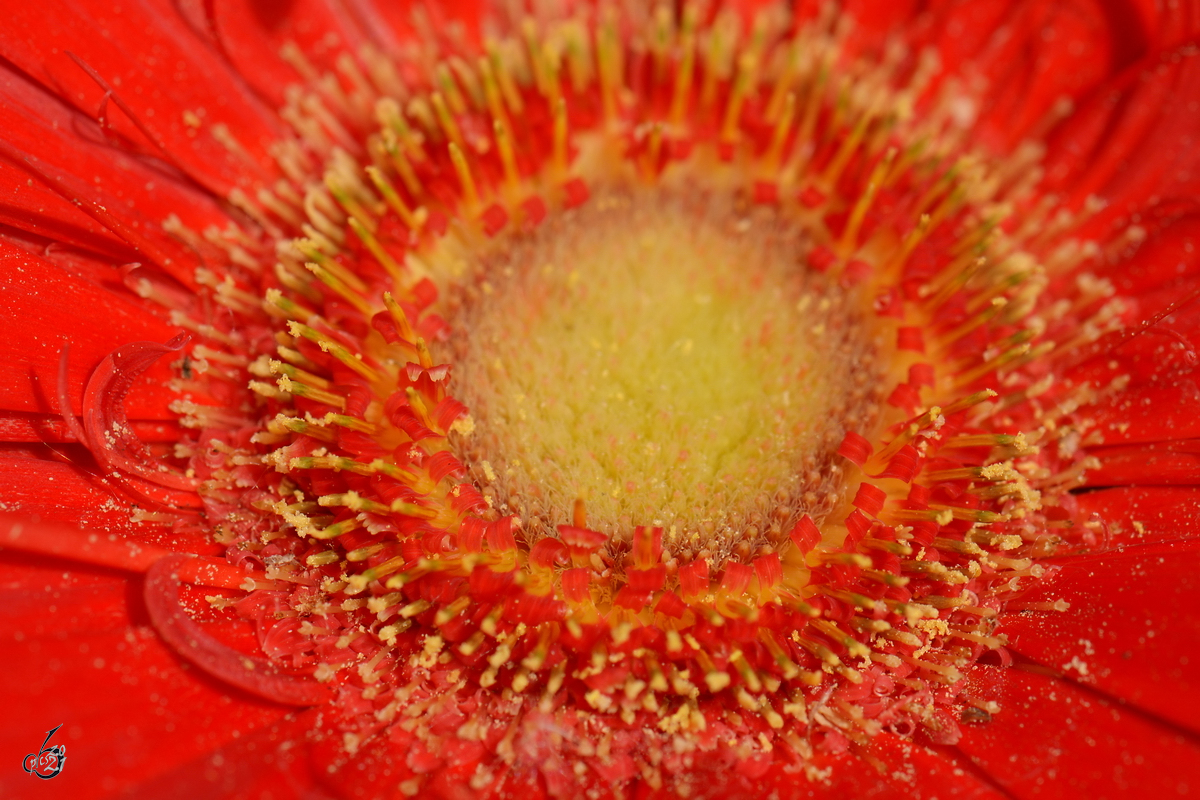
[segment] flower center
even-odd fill
[[[871,351],[848,294],[802,264],[809,247],[803,229],[764,207],[737,207],[729,200],[688,191],[640,189],[600,196],[481,258],[476,278],[457,295],[450,327],[470,334],[451,335],[452,392],[472,410],[475,431],[458,441],[458,449],[501,513],[518,515],[534,539],[569,521],[574,498],[586,499],[589,527],[622,541],[639,524],[665,527],[663,546],[685,558],[749,557],[765,546],[778,546],[802,512],[822,519],[836,500],[840,471],[829,469],[848,422],[859,428],[871,411],[865,386],[874,385]]]

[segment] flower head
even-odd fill
[[[733,796],[966,792],[1066,795],[1095,786],[1186,791],[1196,750],[1190,682],[1195,617],[1164,612],[1194,597],[1193,333],[1192,155],[1187,134],[1197,78],[1188,20],[1138,9],[966,3],[900,18],[884,8],[745,9],[683,5],[493,10],[484,28],[414,14],[412,31],[368,4],[271,14],[222,5],[154,18],[152,46],[132,56],[64,28],[50,53],[8,45],[7,113],[20,122],[0,143],[16,209],[3,233],[12,309],[34,323],[12,333],[9,478],[4,532],[14,640],[31,642],[48,675],[31,674],[30,709],[101,709],[93,681],[119,681],[137,716],[109,746],[125,760],[99,786],[308,796]],[[42,585],[72,617],[58,633],[25,611]],[[67,717],[73,765],[86,770],[89,729]],[[145,759],[146,736],[167,736],[166,764]],[[132,36],[129,19],[95,12],[116,37]],[[210,82],[164,90],[166,70]]]

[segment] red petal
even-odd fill
[[[23,524],[27,530],[36,526],[37,537],[19,545],[9,542],[1,546],[138,571],[147,569],[156,557],[146,561],[114,556],[110,558],[89,555],[90,541],[126,543],[133,552],[141,548],[141,555],[181,551],[209,555],[220,553],[222,548],[204,535],[188,531],[170,531],[151,525],[136,525],[132,520],[134,507],[124,494],[95,476],[90,476],[72,465],[29,456],[0,454],[0,497],[8,514],[0,515],[0,532],[13,523]],[[241,573],[231,585],[239,586],[247,574]]]
[[[46,185],[42,180],[32,178],[31,173],[0,158],[0,223],[43,237],[48,240],[110,252],[122,260],[129,260],[132,253],[124,242],[114,236],[101,224]]]
[[[0,556],[0,647],[7,669],[0,700],[4,704],[6,723],[0,731],[0,755],[19,759],[43,740],[47,730],[62,721],[56,740],[67,747],[66,769],[54,779],[52,790],[64,796],[83,798],[108,797],[210,752],[283,716],[287,712],[274,705],[248,698],[187,669],[147,628],[137,626],[138,611],[128,606],[130,580],[99,572],[27,565],[5,553]],[[6,796],[25,796],[10,774],[0,779]]]
[[[1200,734],[1200,617],[1182,610],[1190,609],[1200,595],[1200,550],[1179,551],[1179,546],[1158,545],[1069,559],[1053,579],[1039,585],[1019,602],[1066,600],[1070,605],[1069,611],[1002,615],[1000,630],[1008,636],[1011,649],[1053,670]]]
[[[154,535],[143,530],[140,535],[121,535],[105,534],[72,526],[2,514],[0,518],[0,547],[38,556],[79,562],[133,572],[147,572],[163,559],[177,554],[175,550],[196,545],[199,552],[211,552],[212,546],[206,542]],[[266,575],[246,571],[223,560],[200,557],[184,550],[189,560],[175,570],[181,578],[197,585],[235,589],[241,587],[247,579],[262,580]]]
[[[1179,280],[1200,273],[1200,212],[1180,218],[1173,213],[1166,224],[1150,226],[1147,239],[1140,244],[1134,254],[1113,264],[1104,266],[1097,270],[1097,274],[1110,280],[1122,296],[1139,295]]]
[[[1197,128],[1200,111],[1191,100],[1200,89],[1200,60],[1186,47],[1175,53],[1155,54],[1128,75],[1116,81],[1109,91],[1097,94],[1056,132],[1045,164],[1047,172],[1046,190],[1068,192],[1077,207],[1090,194],[1098,194],[1112,204],[1088,226],[1088,231],[1102,231],[1117,218],[1126,218],[1139,208],[1175,196],[1189,198],[1193,207],[1198,170],[1197,155],[1190,138]]]
[[[274,115],[254,97],[213,50],[205,45],[168,3],[151,0],[129,7],[51,0],[47,5],[17,4],[0,18],[0,54],[42,84],[56,90],[84,114],[95,114],[106,93],[67,53],[74,53],[108,82],[154,140],[149,143],[135,125],[110,102],[109,111],[115,131],[154,155],[160,146],[168,150],[171,160],[214,193],[224,197],[234,186],[261,182],[275,175],[266,147],[283,132]],[[210,135],[213,124],[225,124],[250,156],[250,161],[234,155]],[[184,121],[185,110],[202,116],[201,136]]]
[[[1102,520],[1115,545],[1134,545],[1153,544],[1195,539],[1200,537],[1200,528],[1196,524],[1200,516],[1200,491],[1193,487],[1153,487],[1137,486],[1087,492],[1077,496],[1078,517],[1082,520],[1097,519]]]
[[[976,668],[971,691],[998,701],[1002,710],[981,726],[964,726],[964,736],[956,746],[1006,790],[1021,798],[1059,798],[1178,797],[1200,786],[1195,767],[1200,761],[1200,745],[1193,736],[1143,718],[1134,710],[1102,698],[1070,682],[1018,669]]]
[[[1139,91],[1153,93],[1157,86],[1165,87],[1167,93],[1153,109],[1155,113],[1152,126],[1136,141],[1106,141],[1104,157],[1107,163],[1117,163],[1122,167],[1102,189],[1102,194],[1117,209],[1132,209],[1145,203],[1157,203],[1176,195],[1185,197],[1194,209],[1196,202],[1195,193],[1200,184],[1200,155],[1196,151],[1194,135],[1200,128],[1200,107],[1193,100],[1200,95],[1200,61],[1193,46],[1187,46],[1164,56]],[[1143,98],[1133,98],[1131,104],[1141,105]],[[1080,187],[1075,191],[1082,192],[1087,187]]]
[[[1104,444],[1160,442],[1166,440],[1192,439],[1200,438],[1200,387],[1189,377],[1166,385],[1136,386],[1123,392],[1088,413],[1096,425]]]
[[[1148,32],[1139,16],[1122,4],[1100,0],[1022,0],[947,0],[925,4],[924,12],[910,15],[910,37],[916,47],[933,46],[947,75],[965,76],[982,75],[985,83],[976,138],[994,149],[1005,150],[1036,132],[1061,97],[1076,98],[1088,95],[1114,71],[1145,52]],[[885,20],[905,4],[890,4],[877,0],[859,1],[867,10],[854,15],[874,29],[873,18]],[[894,35],[894,28],[883,33]]]
[[[135,342],[123,345],[104,358],[89,378],[85,391],[83,411],[83,432],[77,432],[78,436],[86,436],[92,453],[100,465],[110,473],[119,473],[123,476],[137,476],[154,485],[189,492],[194,490],[195,480],[157,463],[128,428],[124,406],[125,398],[137,379],[165,355],[182,350],[187,337],[181,335],[164,344],[149,342]],[[161,499],[171,499],[182,505],[195,505],[191,499],[164,494]]]
[[[1091,450],[1090,454],[1100,460],[1102,466],[1085,474],[1087,486],[1168,485],[1200,485],[1200,441],[1194,440],[1161,442],[1154,444],[1103,447]]]
[[[1157,28],[1161,48],[1170,48],[1181,46],[1193,40],[1200,32],[1200,5],[1194,2],[1172,3],[1160,3],[1149,0],[1133,0],[1141,12],[1158,23]],[[1146,10],[1146,6],[1153,6],[1153,10]]]
[[[0,456],[0,494],[8,511],[27,520],[39,519],[49,522],[64,522],[100,532],[127,531],[131,526],[132,509],[127,501],[119,500],[99,480],[89,478],[72,465],[24,457]]]
[[[61,416],[0,410],[0,442],[42,442],[51,443],[76,441],[68,429]],[[179,423],[169,422],[131,420],[127,423],[134,435],[143,442],[176,442],[180,440],[181,432]]]
[[[987,778],[975,774],[950,751],[939,751],[922,747],[885,731],[874,739],[868,749],[869,754],[883,762],[885,769],[883,777],[890,785],[891,789],[881,797],[928,798],[954,797],[958,800],[999,800],[1005,797]],[[862,797],[867,795],[846,793],[842,797]]]
[[[211,225],[224,227],[229,216],[210,197],[164,166],[131,156],[107,142],[100,127],[90,118],[74,111],[24,77],[0,68],[0,137],[11,146],[13,163],[3,165],[12,175],[3,185],[14,187],[14,193],[6,200],[11,225],[58,241],[62,232],[66,241],[109,254],[122,261],[130,261],[129,244],[73,202],[92,199],[137,234],[153,242],[156,249],[173,253],[182,268],[195,258],[162,230],[162,221],[172,213],[193,230],[200,231]],[[25,158],[37,159],[32,164],[52,165],[79,180],[67,186],[52,187]],[[191,282],[194,266],[171,270],[171,265],[163,265],[185,283]]]
[[[222,51],[248,83],[275,106],[283,105],[285,88],[299,80],[298,72],[279,55],[285,44],[294,43],[303,52],[307,61],[318,71],[337,72],[337,58],[342,52],[359,53],[364,43],[372,43],[385,51],[397,49],[414,40],[428,40],[445,35],[451,25],[462,25],[469,40],[474,35],[482,14],[478,0],[456,0],[452,3],[427,4],[422,7],[431,23],[429,30],[419,34],[412,27],[413,2],[377,3],[361,0],[339,3],[322,0],[299,0],[295,2],[251,4],[227,0],[205,3],[206,20]]]
[[[181,655],[200,669],[233,686],[260,697],[287,705],[306,706],[324,705],[331,697],[330,691],[315,680],[296,678],[278,673],[267,660],[238,652],[206,632],[188,614],[180,604],[180,573],[192,557],[184,554],[173,554],[159,559],[147,572],[144,591],[147,610],[159,634]]]
[[[46,413],[58,411],[55,400],[59,360],[65,342],[71,345],[68,394],[76,403],[71,411],[82,412],[82,389],[95,366],[119,345],[139,339],[166,340],[178,332],[130,301],[69,276],[58,267],[0,240],[0,268],[6,278],[0,282],[0,321],[6,329],[0,340],[0,408]],[[164,363],[146,373],[125,410],[137,419],[175,419],[167,406],[175,397],[166,386],[171,374]]]
[[[307,60],[320,70],[334,71],[336,56],[343,52],[356,52],[367,38],[344,7],[318,0],[303,0],[281,4],[230,2],[219,0],[207,5],[208,20],[225,54],[235,68],[256,91],[276,106],[284,105],[284,88],[301,80],[298,72],[279,55],[285,44],[297,44]]]
[[[274,800],[329,800],[329,796],[318,792],[311,771],[308,737],[319,725],[320,719],[315,710],[274,719],[252,730],[239,729],[240,735],[148,779],[138,783],[134,796],[148,800],[176,796],[181,787],[186,787],[190,797],[233,798],[270,798]]]
[[[752,782],[726,772],[713,776],[711,791],[700,796],[722,799],[757,800],[764,797],[803,798],[810,800],[932,800],[951,797],[963,800],[1000,800],[1005,797],[984,778],[973,774],[967,764],[960,763],[955,754],[928,749],[885,731],[875,737],[855,755],[850,752],[832,755],[818,753],[811,757],[810,764],[817,771],[818,779],[810,780],[803,771],[783,770],[777,764],[765,775]],[[672,786],[652,793],[649,797],[664,800],[678,796]]]

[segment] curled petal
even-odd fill
[[[147,572],[144,595],[150,618],[161,636],[176,652],[201,669],[217,678],[257,696],[288,705],[307,707],[323,704],[329,700],[329,690],[313,681],[282,675],[266,660],[237,652],[210,635],[187,615],[180,604],[179,573],[192,557],[181,554],[174,554],[161,558]]]
[[[181,350],[188,337],[182,333],[165,344],[150,342],[136,342],[124,345],[105,358],[93,373],[85,389],[83,423],[86,440],[98,462],[108,471],[137,476],[155,485],[191,493],[195,487],[194,481],[162,466],[153,467],[154,461],[130,429],[122,404],[134,381],[164,354]]]

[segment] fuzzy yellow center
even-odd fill
[[[519,514],[534,536],[551,531],[578,496],[586,499],[589,527],[620,537],[636,525],[663,526],[670,549],[723,557],[778,540],[798,513],[822,513],[804,498],[825,494],[829,453],[841,438],[856,376],[870,368],[869,349],[844,293],[802,265],[809,245],[802,230],[764,209],[736,208],[727,201],[685,192],[640,190],[605,195],[484,258],[475,281],[460,294],[454,327],[471,332],[456,346],[454,386],[478,425],[462,445],[479,480],[492,491],[501,512]]]

